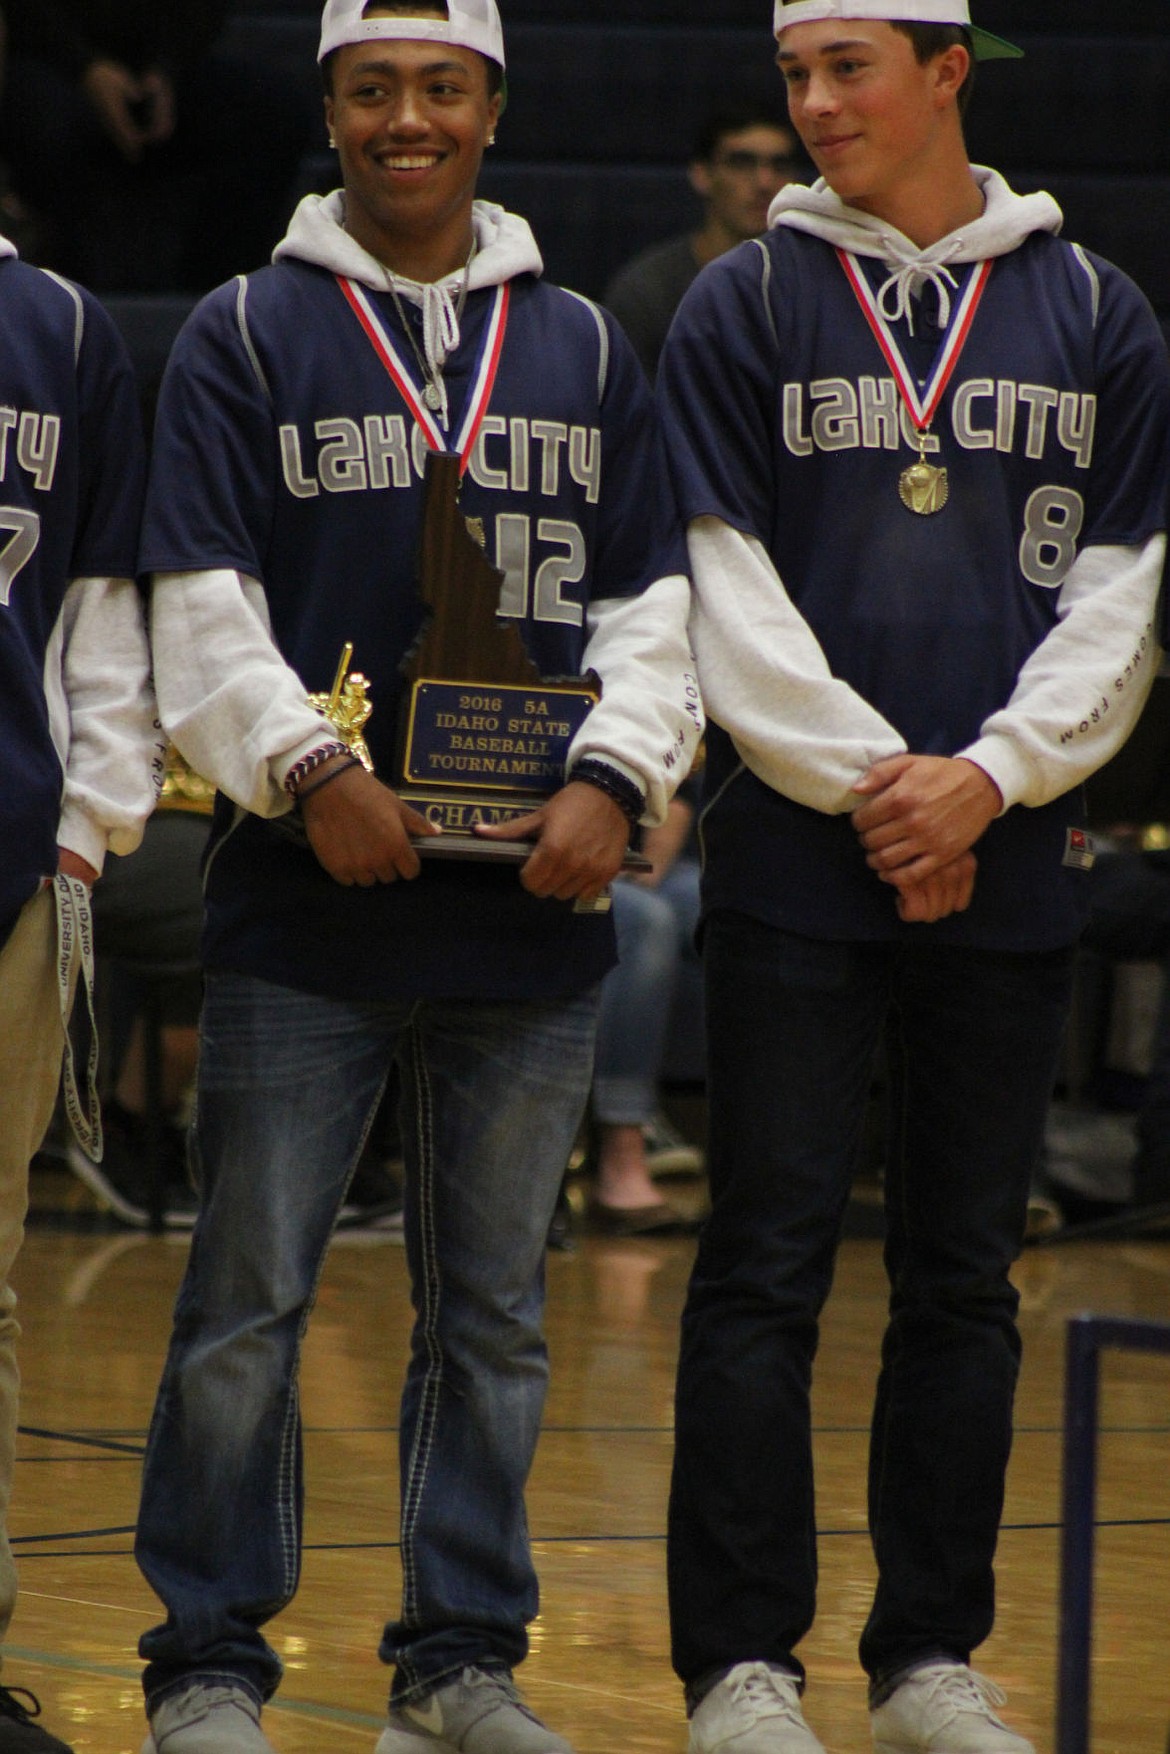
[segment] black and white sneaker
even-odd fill
[[[41,1707],[38,1698],[26,1689],[0,1687],[0,1754],[74,1754],[69,1746],[33,1721],[40,1716]]]

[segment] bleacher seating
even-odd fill
[[[551,277],[598,297],[614,268],[634,251],[693,222],[696,209],[682,169],[699,119],[734,93],[784,105],[769,34],[770,0],[507,0],[502,0],[509,45],[509,106],[495,151],[485,165],[482,192],[526,214],[535,226]],[[1170,6],[1159,0],[1028,0],[980,0],[979,21],[1021,43],[1027,59],[982,69],[968,130],[974,158],[1001,167],[1020,188],[1048,187],[1066,208],[1066,232],[1128,269],[1170,324],[1170,144]],[[229,36],[234,47],[281,61],[316,94],[317,0],[238,0]],[[335,170],[322,136],[303,176],[306,189],[330,187]]]
[[[637,250],[696,221],[696,204],[683,170],[698,120],[736,93],[784,108],[769,32],[769,0],[502,0],[509,45],[509,102],[497,146],[485,162],[481,191],[531,219],[551,278],[597,297],[618,265]],[[968,126],[972,156],[1003,169],[1018,188],[1049,188],[1065,209],[1067,234],[1122,265],[1141,285],[1170,331],[1170,127],[1170,5],[1161,0],[1041,0],[979,0],[979,21],[1021,43],[1026,60],[982,68]],[[225,46],[281,65],[297,76],[315,107],[321,100],[315,61],[319,0],[237,0]],[[147,357],[147,378],[157,380],[159,339],[176,326],[187,306],[180,300],[111,301],[134,351]],[[296,192],[330,188],[337,178],[322,124]]]

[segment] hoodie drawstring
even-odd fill
[[[421,354],[400,300],[398,285],[392,272],[387,271],[387,283],[400,321],[415,355],[426,384],[426,401],[437,414],[444,428],[449,425],[449,405],[443,371],[447,358],[459,347],[461,336],[461,320],[468,296],[472,263],[477,252],[477,244],[474,238],[460,281],[457,298],[452,298],[453,276],[440,283],[403,282],[403,290],[422,305],[423,347]]]
[[[939,326],[943,331],[948,327],[951,313],[951,290],[957,290],[958,283],[946,264],[963,246],[960,238],[945,240],[936,258],[932,252],[907,257],[898,250],[893,238],[885,240],[889,252],[885,265],[890,266],[891,256],[897,264],[878,292],[878,305],[884,317],[891,323],[905,317],[910,333],[914,334],[913,300],[928,282],[934,286],[939,300]]]

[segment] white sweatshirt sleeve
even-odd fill
[[[331,735],[319,714],[307,702],[305,685],[281,655],[272,637],[263,590],[258,582],[231,570],[158,574],[154,581],[151,622],[159,713],[166,732],[189,764],[242,807],[262,817],[277,817],[292,808],[282,783],[292,764]]]
[[[852,810],[859,802],[852,788],[877,760],[906,752],[906,742],[888,721],[848,684],[833,676],[818,640],[793,603],[762,543],[713,517],[702,517],[689,524],[688,541],[694,584],[691,635],[707,714],[728,731],[745,765],[766,784],[796,802],[833,815]]]
[[[47,661],[58,673],[45,676],[55,740],[62,753],[65,774],[57,844],[82,857],[100,873],[108,849],[124,855],[138,847],[146,820],[156,802],[163,752],[150,677],[150,660],[141,600],[135,581],[123,578],[79,578],[70,582]]]
[[[1008,703],[985,722],[977,742],[960,752],[990,775],[1002,793],[1005,809],[1016,803],[1039,807],[1081,783],[1119,750],[1135,725],[1157,673],[1160,655],[1155,626],[1156,607],[1166,554],[1166,537],[1159,533],[1142,546],[1090,546],[1078,556],[1059,591],[1058,622],[1025,663]]]
[[[664,821],[669,800],[690,769],[705,723],[686,629],[691,596],[689,581],[681,575],[659,579],[637,597],[600,600],[590,604],[587,617],[588,638],[581,669],[594,669],[602,682],[602,696],[569,747],[568,768],[587,756],[605,761],[639,785],[647,801],[642,821],[652,827]]]

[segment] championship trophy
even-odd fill
[[[545,678],[530,658],[516,622],[498,615],[504,574],[492,565],[459,507],[460,459],[434,451],[427,455],[418,590],[427,615],[419,636],[399,668],[407,684],[402,703],[394,772],[387,779],[397,794],[443,831],[442,836],[412,838],[419,856],[523,863],[534,849],[531,841],[482,839],[474,832],[477,824],[498,825],[531,812],[563,786],[569,745],[602,692],[598,676]],[[345,674],[353,648],[345,649],[331,696],[311,698],[348,746],[369,765],[359,733],[371,710],[365,677]],[[640,854],[630,852],[623,868],[649,870]]]

